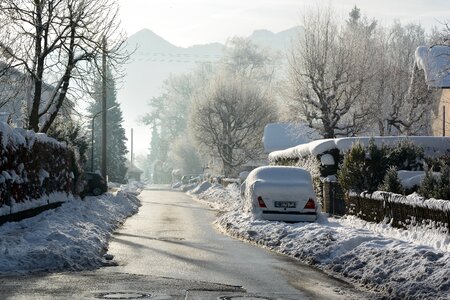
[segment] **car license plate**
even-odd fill
[[[287,201],[275,201],[274,204],[275,207],[280,208],[294,208],[296,207],[296,203],[295,202]]]

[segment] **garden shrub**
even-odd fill
[[[450,200],[450,166],[441,161],[440,170],[440,175],[433,174],[433,169],[428,167],[426,168],[425,172],[425,176],[420,187],[418,191],[419,194],[426,198],[432,198]]]
[[[338,181],[341,186],[344,190],[348,190],[363,191],[366,187],[365,180],[364,176],[361,176],[362,170],[366,169],[365,168],[365,164],[366,152],[363,146],[359,142],[351,148],[349,152],[345,155],[343,163],[339,172],[338,173]]]
[[[388,168],[388,169],[382,183],[379,187],[379,190],[384,191],[386,191],[398,194],[404,194],[404,189],[398,177],[397,168],[392,166]]]
[[[390,166],[394,166],[401,170],[411,170],[409,171],[418,170],[422,170],[424,161],[424,150],[420,147],[416,145],[410,140],[403,140],[398,143],[394,146],[388,147],[386,155],[387,163]]]
[[[355,144],[345,155],[338,176],[339,183],[347,191],[352,190],[359,193],[363,191],[374,192],[382,185],[385,190],[391,185],[396,190],[386,190],[391,192],[401,191],[394,182],[393,173],[389,175],[391,177],[385,178],[390,167],[397,169],[408,170],[422,170],[424,161],[424,149],[415,145],[410,141],[402,141],[393,146],[376,146],[373,139],[371,139],[367,148],[360,144]],[[386,180],[393,181],[389,183],[385,182]]]

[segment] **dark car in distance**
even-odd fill
[[[85,182],[86,182],[84,191],[88,194],[93,194],[91,195],[97,196],[102,194],[108,191],[108,188],[106,180],[99,174],[94,172],[86,172],[85,175]]]

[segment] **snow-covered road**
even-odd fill
[[[315,266],[333,275],[375,292],[382,296],[398,299],[450,299],[450,238],[448,234],[434,229],[417,228],[406,231],[393,228],[387,224],[374,224],[362,221],[354,217],[339,219],[327,218],[323,216],[315,223],[285,224],[287,223],[255,220],[252,216],[242,213],[238,187],[232,185],[225,189],[219,185],[215,185],[210,188],[206,185],[191,193],[198,199],[206,202],[212,207],[226,212],[215,221],[220,229],[231,236],[266,247],[274,251],[288,255]]]

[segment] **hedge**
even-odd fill
[[[40,206],[40,199],[53,193],[63,192],[72,194],[75,180],[74,171],[78,170],[75,161],[75,155],[73,151],[63,143],[61,143],[43,134],[39,134],[19,128],[12,128],[0,121],[0,215],[4,215],[8,212],[16,212]]]

